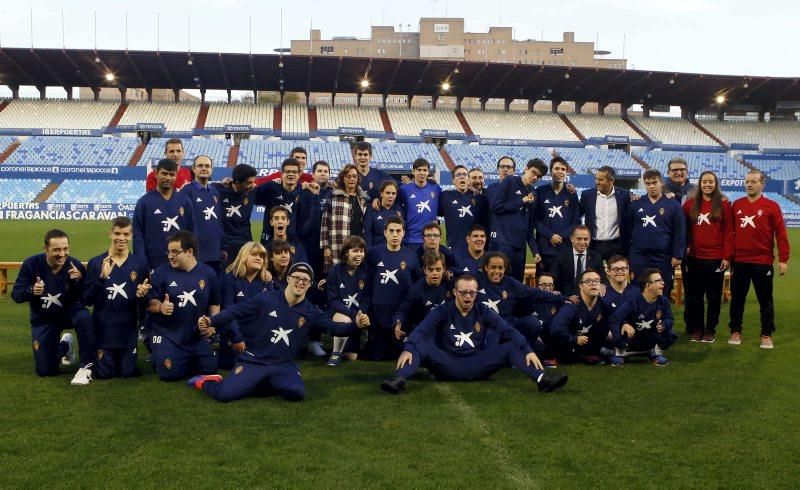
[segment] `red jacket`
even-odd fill
[[[733,254],[734,228],[731,202],[727,199],[722,201],[722,213],[719,219],[711,220],[709,216],[712,205],[711,201],[702,200],[699,217],[692,222],[691,211],[695,201],[694,197],[686,200],[683,206],[687,224],[687,255],[701,260],[732,260]]]
[[[261,183],[269,182],[282,177],[282,172],[278,171],[263,177],[257,177],[255,181],[256,186],[263,184]],[[300,184],[313,182],[314,179],[312,174],[306,173],[302,173],[299,178],[298,183]]]
[[[789,262],[790,248],[782,212],[778,204],[762,195],[752,203],[747,197],[740,198],[733,203],[734,228],[734,261],[739,262],[772,265],[774,261],[774,246],[777,241],[779,262]]]
[[[186,184],[193,181],[193,176],[188,167],[179,167],[173,187],[175,190],[179,190]],[[156,188],[157,182],[156,176],[154,170],[152,170],[147,174],[146,181],[146,188],[147,192],[154,190]]]

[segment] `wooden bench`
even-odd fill
[[[13,284],[8,282],[8,270],[20,270],[22,263],[20,262],[0,262],[0,297],[6,296],[9,284]]]

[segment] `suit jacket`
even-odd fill
[[[583,191],[580,197],[580,207],[582,216],[584,216],[584,224],[589,227],[592,240],[596,240],[596,218],[597,188],[591,188]],[[614,186],[614,195],[617,207],[617,213],[622,243],[625,244],[629,241],[630,235],[625,217],[631,201],[630,191]]]
[[[550,272],[554,278],[555,289],[565,296],[570,296],[578,293],[577,283],[575,279],[575,264],[572,245],[570,244],[568,249],[562,251],[551,265]],[[584,258],[584,270],[589,269],[594,269],[601,275],[601,281],[606,282],[606,274],[602,262],[602,258],[599,254],[587,249]]]

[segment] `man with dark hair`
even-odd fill
[[[619,307],[631,298],[641,294],[637,286],[630,283],[630,269],[628,259],[620,255],[614,255],[607,261],[608,269],[608,285],[602,300],[609,314],[613,314]]]
[[[164,250],[168,236],[178,231],[189,231],[196,234],[197,228],[194,212],[194,207],[187,195],[175,191],[174,184],[178,165],[170,159],[161,159],[156,168],[156,177],[158,184],[155,190],[149,191],[138,200],[134,211],[133,226],[134,254],[146,260],[152,271],[167,262]]]
[[[431,169],[430,163],[423,158],[419,158],[411,164],[415,180],[400,187],[400,194],[401,204],[404,209],[404,214],[406,227],[405,244],[414,250],[423,244],[422,232],[425,225],[437,219],[440,197],[442,190],[439,184],[428,180]]]
[[[240,248],[246,243],[252,240],[251,218],[254,202],[251,192],[254,188],[257,172],[255,168],[246,164],[239,164],[232,170],[232,180],[229,187],[218,183],[211,184],[219,192],[222,211],[221,219],[223,227],[222,244],[226,258],[226,265],[232,262],[236,257]]]
[[[94,375],[99,379],[106,379],[114,377],[134,377],[140,374],[136,365],[137,359],[137,332],[140,319],[140,305],[144,305],[144,299],[151,287],[149,283],[149,270],[147,262],[129,252],[129,246],[132,240],[133,228],[131,220],[123,215],[113,220],[109,237],[111,242],[107,251],[91,259],[88,263],[84,296],[86,306],[93,306],[92,317],[96,340],[96,361],[93,367]]]
[[[427,367],[431,374],[442,380],[460,380],[464,381],[485,380],[504,367],[512,366],[532,379],[537,383],[539,391],[549,392],[559,388],[567,382],[567,374],[562,371],[544,371],[541,363],[524,337],[489,308],[476,302],[478,291],[478,282],[471,274],[462,274],[456,281],[452,292],[455,298],[432,310],[405,340],[403,352],[398,357],[396,374],[384,380],[381,385],[382,390],[394,394],[405,392],[406,380],[422,366]]]
[[[193,180],[192,171],[187,167],[182,166],[184,155],[184,149],[182,140],[178,138],[171,138],[165,142],[164,154],[164,158],[175,162],[177,167],[175,179],[173,185],[174,189],[179,190],[185,185]],[[146,191],[149,192],[155,190],[158,184],[157,177],[157,170],[152,170],[147,174],[146,181]]]
[[[542,258],[542,268],[548,271],[560,252],[569,248],[566,239],[570,234],[573,227],[580,223],[580,209],[577,194],[566,188],[565,184],[568,166],[566,161],[561,157],[554,157],[550,163],[550,170],[552,177],[551,185],[541,185],[536,190],[537,202],[534,219],[536,231],[538,248]]]
[[[674,322],[669,299],[664,293],[665,281],[657,268],[646,268],[638,277],[641,294],[633,297],[618,308],[611,316],[609,321],[615,352],[610,358],[611,366],[623,367],[626,355],[647,354],[652,364],[663,367],[669,365],[669,361],[662,353],[678,339],[672,330]]]
[[[222,241],[223,227],[220,219],[223,215],[220,200],[220,195],[218,189],[210,184],[213,168],[213,161],[207,155],[200,155],[194,159],[192,167],[196,179],[182,188],[180,192],[187,195],[194,208],[197,227],[197,233],[200,243],[200,251],[198,259],[210,267],[219,275],[224,252]]]
[[[441,227],[438,222],[434,221],[427,224],[423,227],[423,242],[416,252],[421,265],[423,254],[429,251],[433,251],[437,252],[443,256],[445,260],[445,267],[448,278],[454,273],[455,263],[455,258],[453,252],[446,246],[441,243],[442,232]]]
[[[421,257],[420,261],[425,276],[418,279],[405,295],[403,301],[395,312],[393,320],[395,338],[400,341],[408,334],[412,332],[416,325],[421,322],[433,308],[442,304],[450,298],[449,289],[445,278],[446,266],[445,257],[440,253],[434,250],[427,250]]]
[[[329,184],[330,180],[330,165],[326,162],[321,160],[313,164],[312,173],[314,177],[314,181],[308,184],[305,189],[300,195],[295,214],[296,229],[299,240],[305,250],[309,263],[318,275],[318,279],[325,278],[321,273],[324,267],[323,255],[320,245],[320,235],[322,220],[322,211],[329,199],[333,189]],[[315,293],[320,290],[312,288],[308,295],[313,304],[318,304],[319,297]]]
[[[590,250],[590,232],[588,227],[584,225],[578,225],[572,231],[570,237],[571,247],[562,251],[551,264],[550,272],[555,279],[555,288],[566,296],[572,296],[577,294],[579,281],[584,270],[591,269],[599,273],[602,281],[605,282],[606,277],[601,256]]]
[[[591,234],[590,250],[598,253],[602,260],[608,260],[611,256],[622,254],[624,249],[623,244],[627,242],[628,235],[626,215],[631,199],[629,192],[614,185],[615,179],[615,170],[609,166],[603,166],[595,172],[596,187],[592,189],[587,189],[582,192],[580,198],[580,205],[581,213],[585,218],[585,223]]]
[[[495,193],[498,189],[499,184],[503,182],[506,177],[515,175],[516,163],[512,157],[508,156],[503,156],[498,159],[496,168],[498,180],[487,186],[484,191],[484,194],[490,207]]]
[[[485,229],[482,225],[476,224],[472,224],[465,239],[467,246],[456,247],[454,252],[455,264],[455,274],[469,273],[476,277],[479,272],[481,267],[481,263],[486,253],[487,234]]]
[[[261,243],[266,246],[271,240],[271,233],[270,219],[268,211],[277,205],[286,208],[291,219],[294,212],[294,207],[298,200],[302,189],[298,184],[298,178],[302,168],[301,164],[293,158],[283,160],[281,167],[282,177],[280,183],[272,181],[256,186],[254,193],[254,201],[256,205],[263,205],[265,210],[262,227]],[[288,236],[295,237],[294,225],[288,231]]]
[[[742,321],[746,297],[752,281],[760,308],[761,332],[761,349],[772,349],[774,345],[772,336],[775,330],[773,298],[774,260],[774,248],[778,250],[778,273],[781,277],[787,272],[790,255],[790,247],[782,212],[779,205],[762,194],[765,182],[764,172],[754,170],[747,173],[744,183],[746,195],[733,203],[733,213],[736,224],[734,232],[734,249],[731,282],[730,325],[731,335],[728,344],[741,345]]]
[[[669,175],[664,184],[665,197],[678,200],[681,205],[696,192],[696,187],[689,180],[688,162],[681,157],[674,157],[668,163],[668,171]]]
[[[28,257],[23,263],[12,290],[12,299],[17,303],[28,302],[30,307],[30,322],[35,369],[38,376],[55,376],[59,374],[59,364],[71,365],[75,360],[73,336],[69,333],[61,334],[64,329],[75,328],[80,348],[80,366],[72,381],[71,385],[87,385],[91,380],[91,368],[95,360],[94,335],[91,316],[83,304],[82,296],[86,271],[81,262],[70,256],[70,246],[67,233],[54,228],[44,235],[44,253]]]
[[[306,173],[305,170],[307,166],[307,152],[305,148],[301,147],[294,147],[289,154],[289,158],[296,160],[300,165],[297,183],[301,188],[305,188],[305,184],[312,182],[313,178],[312,174]],[[259,186],[267,182],[271,182],[281,180],[283,177],[283,171],[277,171],[264,177],[258,177],[255,181],[256,186]]]
[[[160,378],[165,381],[174,381],[198,374],[214,374],[217,370],[217,358],[211,344],[199,334],[197,327],[199,318],[205,315],[214,315],[220,311],[221,296],[216,273],[209,267],[197,260],[198,242],[196,237],[188,231],[178,231],[167,239],[167,255],[170,261],[156,269],[152,276],[152,288],[147,294],[149,317],[149,341],[152,351],[152,362]]]
[[[526,243],[530,248],[535,257],[534,264],[540,260],[539,251],[533,236],[533,219],[535,204],[535,191],[533,186],[548,170],[540,159],[532,159],[526,164],[526,169],[521,176],[510,175],[500,182],[492,193],[490,201],[491,217],[490,250],[503,252],[510,260],[511,276],[522,282],[524,275],[526,252]]]
[[[306,255],[305,250],[301,243],[288,235],[288,230],[291,226],[291,220],[289,216],[289,212],[283,206],[275,206],[264,213],[269,216],[270,234],[270,239],[262,245],[269,249],[271,244],[276,241],[282,241],[288,244],[290,249],[292,262],[306,262]]]
[[[462,165],[456,165],[451,172],[455,189],[443,191],[439,201],[439,214],[444,217],[447,230],[447,245],[451,250],[458,246],[462,248],[468,231],[473,224],[486,224],[487,207],[485,198],[482,194],[477,194],[470,188],[467,168]]]
[[[673,284],[673,269],[679,266],[686,250],[686,225],[683,211],[678,201],[664,196],[662,192],[663,183],[660,171],[653,169],[649,169],[643,173],[643,179],[648,195],[630,204],[627,216],[628,227],[631,231],[630,258],[630,267],[636,278],[645,269],[653,267],[660,269],[662,279],[666,282],[663,293],[669,298]]]
[[[376,199],[380,199],[380,189],[382,182],[393,179],[388,173],[380,169],[371,167],[370,164],[372,157],[372,147],[370,143],[362,141],[357,143],[354,154],[356,167],[360,175],[360,186],[368,195],[372,202]]]

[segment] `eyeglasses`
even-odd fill
[[[432,239],[433,238],[441,238],[441,236],[440,234],[428,233],[427,234],[423,234],[423,237]]]
[[[298,276],[294,275],[290,275],[292,276],[289,276],[296,284],[301,285],[307,285],[311,283],[311,281],[309,278],[305,278]]]
[[[554,288],[554,284],[552,283],[542,283],[538,285],[540,289],[546,289],[553,290]]]
[[[598,285],[602,282],[598,279],[589,279],[581,282],[581,284],[585,284],[590,286],[597,285]]]
[[[688,168],[678,168],[674,169],[670,169],[670,172],[674,173],[678,173],[687,172],[688,170]]]
[[[616,273],[625,272],[629,270],[629,267],[627,266],[623,266],[625,267],[613,267],[609,270],[611,270],[611,272]]]
[[[512,169],[515,167],[512,165],[502,165],[502,164],[498,166],[498,168],[503,169],[510,170],[508,169]]]
[[[453,290],[460,296],[466,298],[473,297],[477,296],[477,291],[471,291]]]
[[[458,178],[465,178],[469,175],[466,173],[460,172],[453,175],[455,176],[453,177]]]
[[[187,250],[169,250],[165,253],[168,257],[172,256],[176,256],[186,251]]]

